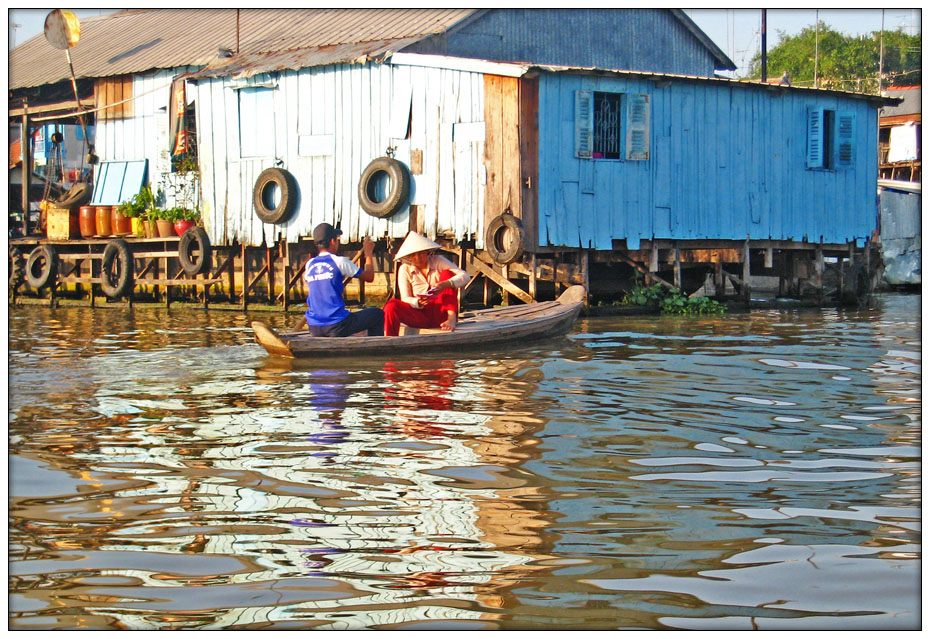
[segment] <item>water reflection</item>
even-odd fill
[[[593,629],[598,628],[829,629],[912,628],[919,625],[920,392],[919,317],[909,298],[894,298],[876,312],[761,312],[719,319],[593,318],[581,321],[571,339],[487,357],[298,363],[269,359],[250,340],[245,315],[210,315],[211,327],[182,331],[194,318],[175,313],[93,313],[84,309],[15,309],[10,318],[10,626],[16,628],[308,628]]]

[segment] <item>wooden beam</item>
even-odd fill
[[[501,275],[496,272],[475,255],[471,265],[479,272],[487,278],[500,286],[505,291],[514,295],[526,303],[531,303],[535,300],[521,289]]]
[[[650,272],[644,267],[630,258],[624,253],[621,251],[616,251],[616,253],[620,259],[631,266],[638,271],[646,276],[647,280],[652,280],[663,285],[668,288],[675,288],[675,287],[654,273]]]

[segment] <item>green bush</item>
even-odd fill
[[[637,306],[664,314],[693,315],[723,315],[726,311],[726,307],[715,300],[705,297],[691,298],[685,295],[677,288],[667,288],[661,284],[657,283],[647,286],[640,279],[633,288],[622,299],[624,305]]]

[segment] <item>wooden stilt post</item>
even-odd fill
[[[285,313],[288,309],[289,301],[289,293],[291,278],[290,256],[289,245],[285,239],[282,239],[283,255],[283,271],[284,275],[283,290],[283,306]]]
[[[871,303],[872,289],[871,264],[871,240],[867,238],[864,250],[864,266],[868,284],[865,301],[868,305]]]
[[[586,308],[588,305],[588,300],[590,293],[589,257],[589,250],[583,249],[580,256],[582,274],[585,290],[585,297],[584,304]]]
[[[659,251],[657,242],[654,239],[651,244],[649,270],[650,273],[655,273],[658,271]]]
[[[815,250],[815,261],[814,266],[815,278],[815,282],[817,289],[818,301],[818,305],[822,305],[824,301],[824,260],[822,244],[818,244]]]
[[[159,268],[160,270],[159,277],[163,276],[166,281],[169,277],[168,268],[168,258],[163,257],[159,259]],[[166,284],[164,287],[164,300],[166,309],[170,308],[171,294],[171,286]],[[167,243],[163,243],[166,250],[167,248]]]
[[[228,281],[228,300],[230,304],[233,304],[236,296],[235,291],[235,255],[238,249],[237,242],[234,241],[230,247],[226,267],[225,269]]]
[[[742,273],[743,289],[741,292],[745,302],[749,304],[751,299],[750,282],[750,242],[748,236],[742,247]]]
[[[509,306],[509,294],[506,289],[502,287],[502,306]],[[503,278],[509,280],[509,267],[505,263],[502,267],[502,274]]]
[[[715,272],[714,276],[715,292],[715,298],[722,301],[725,297],[726,279],[723,274],[723,265],[718,256],[716,263],[715,261],[714,266]]]
[[[275,296],[274,292],[275,286],[275,274],[274,270],[275,262],[271,246],[266,244],[265,254],[266,266],[266,285],[268,293],[269,302],[272,306],[275,302]]]
[[[536,254],[532,253],[530,259],[529,291],[529,295],[535,300],[537,300],[537,284],[536,267],[537,269],[536,260]]]
[[[681,266],[679,245],[677,240],[674,245],[674,276],[673,283],[676,289],[681,290],[682,284]]]
[[[244,312],[247,308],[248,286],[248,274],[247,251],[246,245],[241,245],[241,268],[242,282],[243,286],[242,291],[241,307]]]
[[[773,251],[772,247],[766,247],[764,255],[764,268],[769,269],[773,268]]]

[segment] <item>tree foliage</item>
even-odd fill
[[[877,93],[882,34],[878,30],[864,36],[847,35],[836,31],[821,22],[818,36],[816,27],[812,24],[793,37],[778,31],[778,43],[767,51],[767,79],[777,79],[786,71],[793,86],[814,86],[815,47],[817,51],[817,86],[839,90]],[[921,35],[907,35],[903,30],[884,31],[883,87],[894,85],[915,85],[921,83]],[[761,79],[761,52],[757,52],[750,62],[748,79]]]

